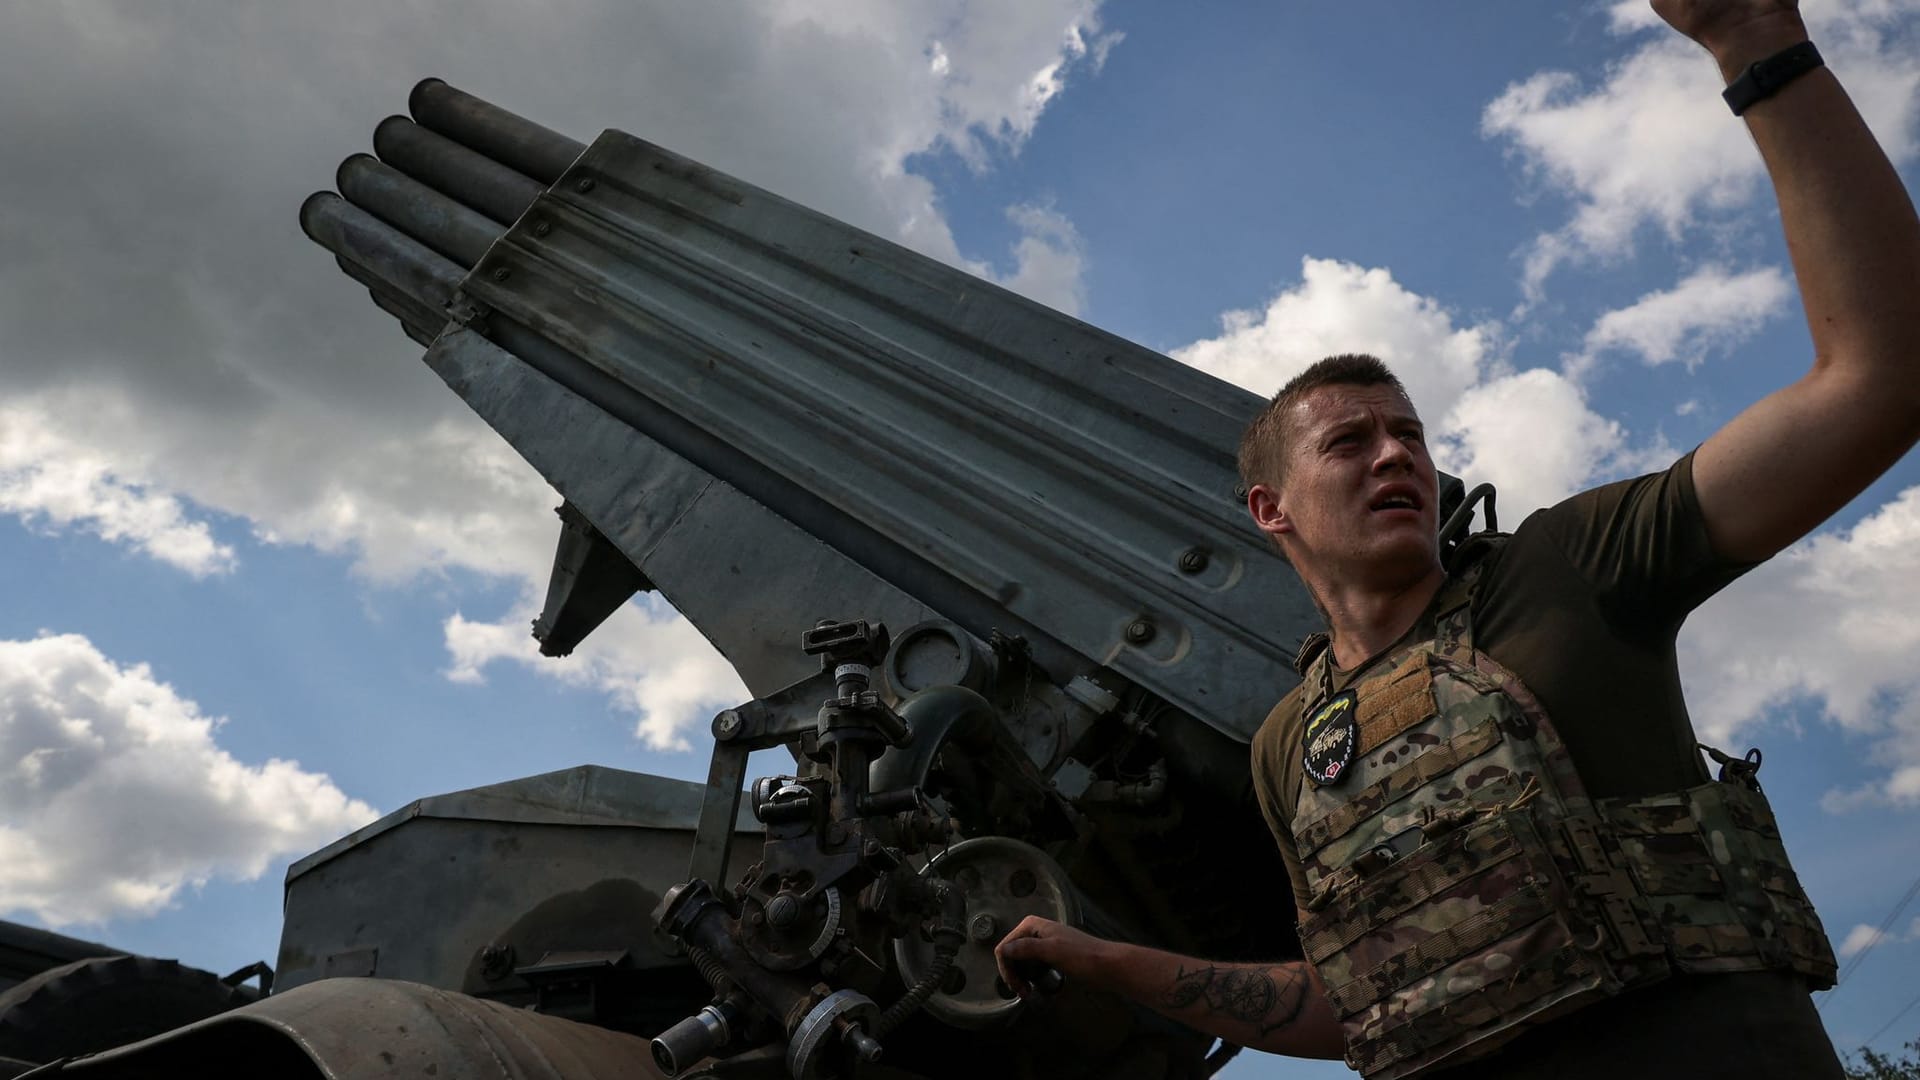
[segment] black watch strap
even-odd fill
[[[1774,95],[1795,79],[1824,65],[1824,59],[1811,41],[1799,43],[1752,64],[1724,90],[1723,97],[1736,117],[1741,115],[1753,105]]]

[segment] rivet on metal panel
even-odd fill
[[[589,177],[582,177],[575,185],[576,190],[581,193],[587,193],[592,191],[596,185],[596,181]]]
[[[1209,554],[1207,550],[1201,547],[1193,547],[1184,552],[1179,558],[1179,568],[1185,573],[1197,573],[1205,569],[1209,562]]]
[[[552,225],[550,221],[542,220],[535,223],[533,227],[534,234],[538,237],[544,237],[550,234],[552,230]]]
[[[1154,624],[1146,618],[1139,618],[1130,623],[1125,629],[1125,637],[1128,642],[1135,645],[1142,645],[1152,640],[1156,632]]]
[[[1248,485],[1241,483],[1235,486],[1233,490],[1233,496],[1236,501],[1244,503],[1248,496],[1249,492]]]
[[[511,269],[502,265],[493,269],[491,273],[491,278],[497,282],[503,282],[509,279],[511,275]]]
[[[739,734],[743,726],[743,720],[737,711],[730,709],[721,712],[716,718],[713,725],[713,733],[716,738],[723,741],[733,738]]]

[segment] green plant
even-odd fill
[[[1881,1054],[1865,1047],[1860,1048],[1858,1061],[1851,1055],[1845,1055],[1844,1067],[1847,1080],[1920,1080],[1920,1038],[1904,1044],[1903,1053],[1896,1057]]]

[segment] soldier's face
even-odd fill
[[[1274,493],[1276,521],[1260,526],[1278,537],[1296,567],[1366,584],[1389,586],[1403,579],[1414,580],[1438,567],[1438,483],[1421,422],[1410,401],[1391,386],[1332,385],[1313,390],[1296,403],[1284,485]]]

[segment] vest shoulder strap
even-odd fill
[[[1504,548],[1510,534],[1482,531],[1464,539],[1454,554],[1451,572],[1436,597],[1433,606],[1436,630],[1436,651],[1446,654],[1470,653],[1473,648],[1471,612],[1472,604],[1492,556]]]

